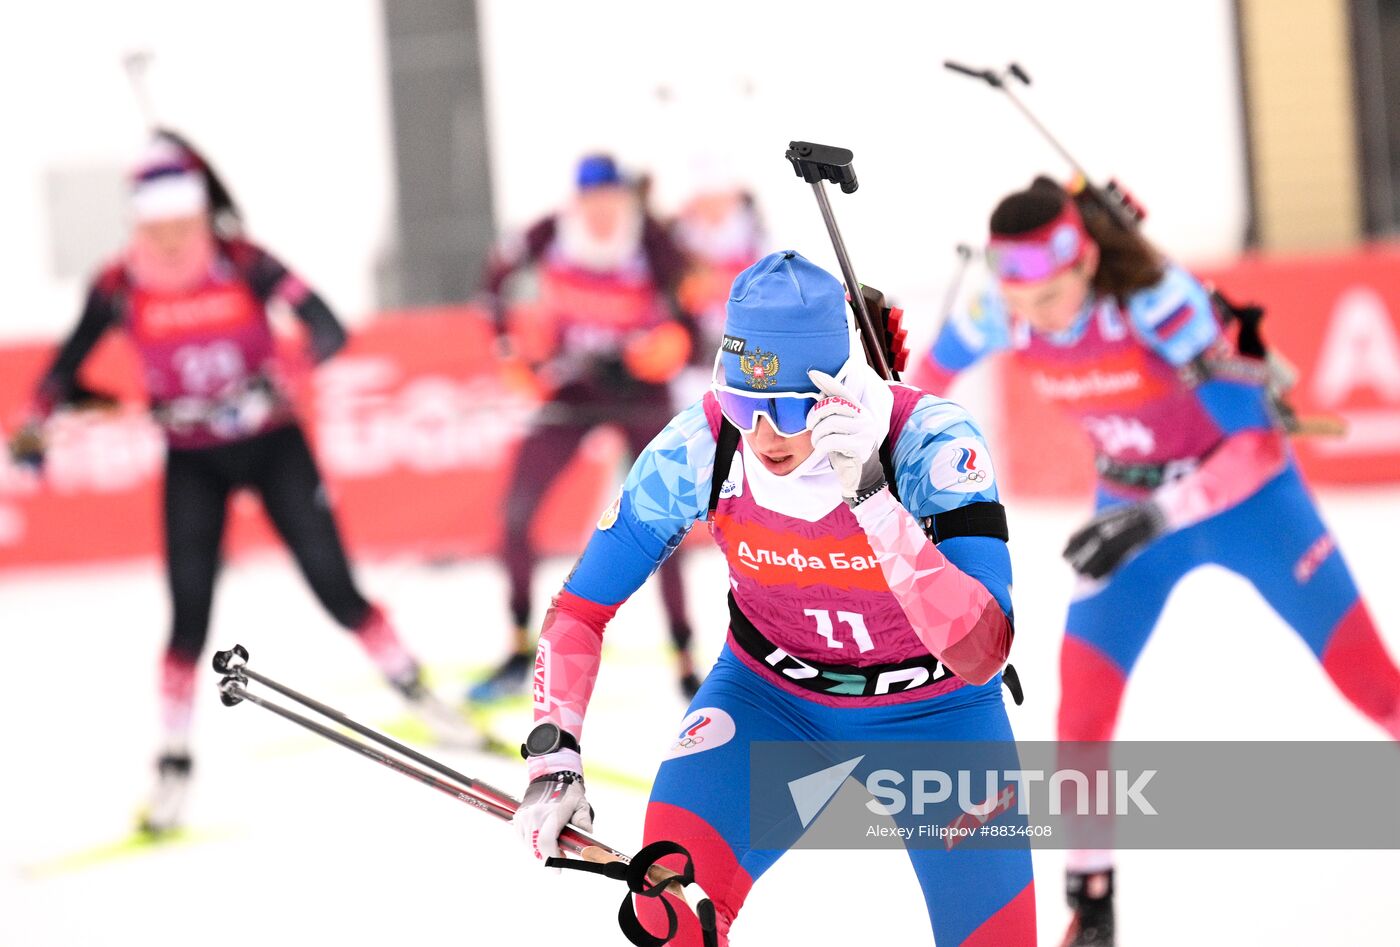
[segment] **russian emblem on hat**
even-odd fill
[[[757,348],[752,354],[740,354],[739,359],[740,370],[748,380],[750,386],[757,390],[764,390],[776,384],[779,370],[779,357],[774,353],[766,353]]]

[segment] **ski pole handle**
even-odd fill
[[[717,915],[713,902],[702,888],[693,880],[682,884],[682,877],[679,873],[653,862],[646,870],[647,881],[654,887],[664,887],[664,892],[683,902],[695,916],[699,924],[706,947],[717,942]],[[605,865],[621,862],[626,863],[627,859],[612,851],[601,847],[589,847],[580,852],[581,859],[594,864]]]
[[[558,836],[558,843],[561,851],[566,851],[583,859],[598,864],[606,864],[612,861],[620,861],[627,862],[627,857],[622,853],[604,844],[570,824],[565,827]]]
[[[978,69],[946,59],[943,64],[946,69],[986,82],[994,88],[1001,88],[1003,79],[994,71],[990,69]]]
[[[1041,135],[1085,181],[1089,181],[1088,173],[1083,167],[1015,93],[1006,81],[1008,75],[1026,85],[1030,85],[1030,77],[1017,63],[1010,63],[1004,73],[999,73],[992,69],[978,70],[950,61],[944,61],[945,68],[955,72],[985,81],[993,88],[1001,90],[1013,104]]]
[[[237,644],[230,650],[217,652],[212,661],[214,669],[223,676],[219,686],[222,701],[227,707],[249,702],[383,766],[437,790],[502,821],[509,823],[521,804],[516,798],[455,770],[361,724],[330,707],[248,668],[248,650]],[[651,863],[634,861],[570,825],[558,836],[559,848],[579,858],[549,858],[545,863],[552,867],[587,868],[579,862],[612,869],[600,872],[614,879],[627,881],[630,890],[623,903],[631,919],[618,915],[624,934],[651,937],[634,943],[658,943],[637,921],[631,900],[633,891],[644,897],[666,892],[681,900],[697,918],[706,947],[717,945],[717,915],[713,904],[701,887],[692,881],[691,854],[675,842],[655,842],[638,852],[638,859],[654,858]],[[250,681],[268,688],[353,733],[345,733],[247,690]],[[654,863],[655,858],[667,855],[682,855],[688,863],[684,875]],[[640,886],[640,874],[648,884]]]
[[[945,68],[963,75],[982,80],[995,89],[1002,91],[1013,105],[1047,142],[1072,167],[1078,182],[1078,187],[1084,190],[1123,228],[1130,231],[1135,230],[1145,216],[1145,211],[1114,179],[1101,186],[1093,183],[1087,171],[1049,129],[1014,91],[1008,76],[1026,86],[1032,85],[1030,77],[1018,63],[1011,62],[1001,74],[991,68],[981,70],[951,61],[944,61]],[[1072,184],[1071,194],[1077,190]]]
[[[678,873],[655,863],[647,869],[647,878],[654,885],[664,885],[668,893],[683,900],[694,908],[691,899],[685,888],[674,880],[679,877]],[[627,861],[624,857],[616,852],[594,844],[579,851],[581,859],[597,864],[605,864]]]

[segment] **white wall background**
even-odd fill
[[[832,196],[859,277],[898,297],[929,333],[957,241],[977,241],[996,199],[1043,171],[1067,177],[1067,168],[1004,99],[985,86],[942,69],[948,57],[984,67],[1019,60],[1036,84],[1025,94],[1034,108],[1097,177],[1119,176],[1150,210],[1149,233],[1171,252],[1193,261],[1238,251],[1245,223],[1246,184],[1231,5],[1227,0],[1185,0],[1169,4],[1127,4],[1113,0],[938,0],[916,3],[900,0],[669,3],[623,0],[593,2],[482,0],[497,218],[520,226],[567,194],[573,160],[586,148],[612,148],[625,162],[654,169],[662,204],[683,188],[696,151],[723,154],[757,191],[777,246],[790,246],[835,269],[813,198],[781,157],[790,138],[852,147],[862,188],[854,196]],[[673,92],[667,105],[655,93],[662,84]]]
[[[1191,261],[1227,255],[1240,247],[1245,207],[1244,157],[1229,0],[1127,5],[1106,0],[965,2],[712,2],[703,5],[620,0],[481,1],[497,216],[508,228],[521,226],[568,195],[573,162],[586,149],[609,148],[632,166],[653,168],[663,208],[687,188],[697,154],[719,155],[758,192],[776,246],[792,246],[835,268],[812,198],[781,158],[788,139],[803,138],[853,147],[862,186],[856,196],[836,196],[836,209],[861,278],[897,296],[928,334],[958,240],[978,240],[991,204],[1041,170],[1061,174],[1066,168],[1005,101],[985,87],[942,70],[945,57],[985,66],[1020,60],[1037,83],[1027,94],[1034,107],[1096,174],[1120,176],[1150,209],[1149,232],[1169,250]],[[138,47],[155,53],[149,85],[163,120],[185,131],[210,153],[244,205],[253,235],[302,271],[352,322],[373,306],[373,266],[392,233],[392,165],[380,7],[374,0],[253,0],[218,6],[174,0],[70,0],[12,6],[0,36],[0,89],[5,89],[0,152],[0,282],[6,294],[0,337],[54,337],[71,325],[82,286],[54,275],[42,185],[45,168],[129,160],[142,142],[140,117],[120,62],[124,52]]]
[[[46,168],[92,164],[127,165],[144,143],[142,119],[121,63],[125,52],[142,48],[156,55],[147,77],[160,119],[192,137],[225,176],[244,210],[252,235],[296,268],[352,321],[373,306],[373,265],[392,229],[392,169],[380,4],[374,0],[245,0],[232,4],[162,0],[55,0],[43,3],[7,3],[0,33],[0,280],[5,296],[0,337],[51,338],[64,333],[76,318],[83,280],[55,277],[43,188]]]

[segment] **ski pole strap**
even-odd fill
[[[694,866],[689,852],[677,842],[659,841],[641,848],[627,869],[625,880],[630,892],[623,900],[619,909],[618,920],[622,931],[631,943],[640,947],[660,947],[672,940],[678,931],[679,921],[673,906],[661,897],[673,881],[682,888],[694,882]],[[663,937],[647,931],[637,916],[633,897],[658,898],[667,918],[667,931]],[[647,872],[661,857],[677,854],[684,856],[684,868],[674,876],[661,883],[653,883]]]
[[[576,870],[599,874],[613,880],[625,881],[628,865],[625,861],[619,860],[602,863],[564,857],[550,857],[545,860],[545,866],[551,868]]]
[[[600,874],[610,879],[624,881],[629,889],[619,908],[618,923],[629,942],[639,947],[662,947],[674,938],[679,928],[679,919],[673,906],[661,897],[675,885],[677,891],[694,883],[694,867],[691,855],[681,844],[670,841],[658,841],[643,847],[629,863],[619,860],[604,863],[560,857],[546,859],[546,867],[576,870]],[[657,935],[646,929],[636,914],[633,896],[644,898],[658,898],[667,918],[667,929],[665,935]],[[705,899],[697,908],[697,917],[707,946],[717,944],[715,912],[712,903]],[[660,859],[670,855],[681,855],[684,859],[684,866],[679,872],[657,864]],[[665,874],[653,877],[653,868],[659,868]]]
[[[1008,663],[1002,670],[1002,681],[1010,694],[1016,706],[1021,706],[1024,702],[1024,691],[1018,673],[1012,664]]]

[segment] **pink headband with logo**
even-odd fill
[[[1053,277],[1075,265],[1083,258],[1090,239],[1074,201],[1070,198],[1056,217],[1042,226],[1022,234],[991,236],[987,250],[988,264],[1001,282],[1018,283],[1035,282]]]

